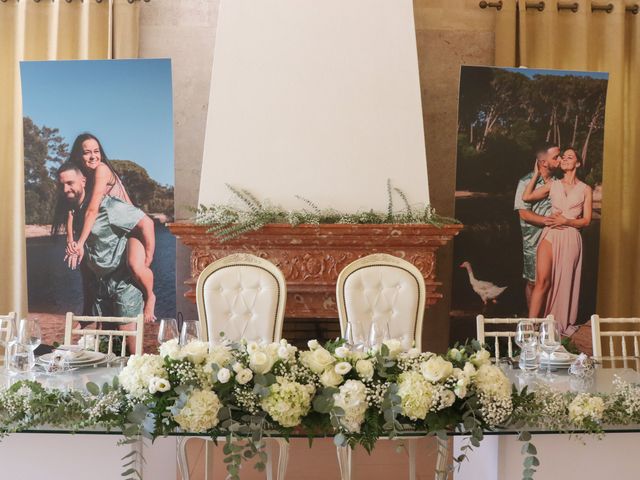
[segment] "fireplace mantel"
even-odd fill
[[[423,274],[427,291],[426,308],[438,301],[443,295],[438,290],[441,284],[436,277],[436,250],[451,240],[463,227],[459,224],[450,224],[438,227],[424,224],[397,225],[393,224],[360,224],[356,225],[338,224],[308,225],[269,224],[258,230],[246,233],[234,239],[223,242],[207,231],[207,226],[179,222],[168,224],[169,230],[191,249],[191,278],[185,282],[190,288],[184,295],[195,302],[195,285],[199,274],[208,264],[229,254],[243,252],[253,254],[271,261],[281,269],[287,281],[287,299],[286,316],[290,318],[337,318],[335,287],[339,272],[352,261],[372,253],[386,253],[400,257],[414,264]]]

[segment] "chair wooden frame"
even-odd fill
[[[416,281],[419,295],[414,328],[414,346],[421,350],[422,332],[426,298],[426,290],[423,276],[419,269],[409,262],[401,258],[387,254],[378,253],[366,256],[356,260],[345,267],[340,273],[337,280],[336,289],[336,293],[341,335],[344,336],[348,320],[348,316],[345,301],[345,295],[344,290],[347,279],[355,272],[364,268],[382,266],[402,269],[410,274]]]
[[[339,274],[336,286],[336,294],[341,334],[344,336],[348,321],[348,317],[345,299],[345,283],[352,274],[362,269],[377,266],[382,266],[401,269],[407,272],[415,279],[418,289],[418,301],[414,326],[414,346],[421,351],[422,331],[426,298],[426,291],[424,278],[419,269],[409,262],[401,258],[387,254],[375,253],[358,259],[346,266]],[[351,446],[336,447],[341,476],[343,480],[351,478],[352,455]],[[409,480],[416,480],[416,439],[405,439],[409,458]]]
[[[208,278],[216,272],[224,268],[231,268],[235,266],[248,266],[260,268],[266,271],[273,276],[277,283],[279,288],[277,305],[276,309],[272,341],[279,341],[282,336],[282,332],[287,295],[286,282],[283,274],[279,268],[269,261],[251,254],[243,253],[235,253],[213,262],[203,269],[198,278],[196,288],[196,301],[200,325],[201,339],[205,341],[209,341],[208,334],[208,320],[205,306],[204,291],[204,287]]]
[[[539,324],[546,321],[554,321],[553,314],[543,318],[486,318],[482,315],[477,315],[476,320],[477,334],[476,332],[477,339],[481,344],[485,344],[488,337],[494,337],[494,343],[495,359],[501,358],[499,340],[501,338],[507,338],[507,357],[513,359],[513,340],[516,334],[515,328],[520,321],[525,320],[530,320],[535,324]],[[490,331],[485,330],[486,325],[514,325],[514,330]]]
[[[639,342],[640,332],[640,318],[636,317],[622,318],[601,318],[598,314],[591,315],[591,317],[593,357],[602,362],[611,362],[611,366],[614,367],[621,361],[624,368],[629,368],[629,362],[632,361],[637,370],[640,366],[640,346]],[[603,324],[612,325],[634,325],[638,330],[608,330],[602,331],[601,327]],[[603,337],[608,337],[608,342],[609,356],[603,356],[603,347],[602,343]],[[620,345],[621,355],[615,356],[615,345],[614,338],[620,338]],[[627,350],[628,342],[633,341],[633,355],[629,355]]]
[[[200,325],[201,340],[209,341],[208,320],[205,306],[204,287],[208,278],[216,272],[224,268],[231,268],[241,266],[248,266],[260,268],[273,276],[278,286],[278,297],[273,328],[272,341],[279,341],[282,337],[282,333],[287,294],[285,277],[279,268],[269,261],[251,254],[243,253],[236,253],[215,261],[203,269],[198,278],[196,286],[196,300]],[[178,469],[183,480],[189,480],[190,476],[186,454],[186,442],[194,437],[180,437],[177,450]],[[279,456],[277,470],[277,480],[284,480],[288,463],[289,443],[283,439],[273,439],[279,446]],[[273,451],[272,446],[268,440],[266,446],[267,456],[266,475],[268,480],[272,480],[272,463]],[[204,448],[208,459],[208,448]],[[217,440],[224,441],[224,437]],[[207,471],[204,478],[208,478]],[[208,443],[212,440],[204,440]]]
[[[135,345],[136,353],[141,355],[143,350],[144,319],[142,314],[134,317],[110,317],[88,316],[76,316],[71,312],[67,312],[66,317],[64,343],[68,345],[72,343],[72,336],[77,334],[82,336],[87,335],[95,335],[94,345],[90,347],[95,351],[99,350],[100,336],[108,336],[108,354],[113,353],[113,337],[122,337],[122,345],[120,355],[122,357],[126,355],[126,339],[129,337],[135,337]],[[87,322],[99,324],[102,323],[114,323],[124,325],[133,323],[137,324],[135,330],[121,330],[94,328],[73,328],[73,322]],[[88,346],[84,345],[85,349]]]

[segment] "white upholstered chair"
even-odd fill
[[[387,254],[372,254],[357,260],[345,267],[339,275],[336,288],[336,294],[341,332],[343,336],[349,322],[357,326],[366,337],[373,322],[388,323],[391,338],[402,339],[404,346],[414,346],[421,350],[422,327],[426,298],[424,278],[418,268],[403,259]],[[342,479],[351,479],[351,459],[352,451],[350,447],[337,447],[338,457]],[[416,480],[416,439],[406,439],[410,465],[409,479]]]
[[[281,340],[286,300],[286,285],[283,273],[271,262],[250,254],[233,254],[214,262],[206,267],[199,276],[196,288],[196,297],[202,340],[213,342],[223,334],[226,339],[272,342]],[[283,439],[267,439],[266,451],[268,456],[266,469],[267,479],[272,479],[272,457],[271,442],[276,442],[280,448],[277,475],[278,480],[283,480],[286,472],[289,444]],[[189,438],[181,437],[178,454],[178,464],[183,480],[189,480],[189,475],[185,447]]]
[[[482,315],[477,315],[476,319],[477,327],[477,340],[482,344],[488,344],[488,338],[493,338],[494,354],[493,358],[497,359],[501,358],[500,343],[500,338],[505,338],[507,345],[507,357],[513,359],[513,344],[516,333],[516,328],[518,323],[523,320],[529,320],[538,325],[545,321],[554,321],[553,315],[549,315],[544,318],[486,318]],[[495,326],[501,326],[497,330]]]
[[[640,329],[640,318],[602,318],[594,314],[591,318],[593,357],[603,362],[603,366],[617,367],[621,363],[623,368],[628,368],[632,365],[636,370],[640,370],[640,349],[639,345]],[[607,342],[604,346],[607,351],[608,355],[603,355],[603,337],[609,338]],[[622,327],[622,329],[610,330],[607,326]],[[601,330],[604,325],[606,330]],[[634,353],[629,353],[630,349]],[[616,355],[617,350],[620,354]]]
[[[80,344],[83,348],[92,349],[98,352],[101,337],[108,337],[107,350],[108,354],[114,353],[118,356],[125,357],[127,341],[130,337],[135,339],[135,353],[142,354],[143,348],[144,320],[142,314],[134,317],[115,317],[81,316],[75,315],[71,312],[67,312],[66,318],[64,344],[69,345],[73,343],[73,335],[80,335]],[[114,337],[122,337],[120,352],[113,352],[113,341]],[[74,328],[74,322],[84,322],[96,324],[93,328],[88,327],[84,328],[78,326]],[[133,329],[126,329],[104,328],[105,324],[112,324],[108,326],[111,327],[121,325],[132,325]],[[88,336],[92,336],[92,345],[87,342]]]
[[[2,349],[2,357],[3,361],[6,360],[6,353],[7,343],[12,332],[11,331],[12,320],[15,321],[16,319],[16,312],[10,312],[6,315],[0,315],[0,346]]]

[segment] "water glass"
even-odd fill
[[[178,328],[176,319],[172,318],[164,318],[160,320],[160,325],[158,333],[158,340],[159,344],[161,344],[174,339],[179,339],[180,335]]]
[[[561,345],[561,338],[558,326],[555,321],[547,320],[540,324],[540,331],[539,340],[540,348],[547,354],[546,359],[547,367],[545,375],[548,380],[553,377],[550,370],[552,357],[553,353],[560,349]]]
[[[537,370],[538,366],[538,356],[537,352],[538,334],[532,321],[528,320],[523,320],[518,323],[516,332],[515,341],[517,345],[521,348],[519,367],[523,370],[529,372]]]
[[[370,328],[369,341],[369,348],[379,347],[386,340],[391,339],[390,334],[388,322],[380,322],[372,321]]]
[[[182,322],[182,327],[180,335],[180,344],[184,346],[185,345],[194,340],[200,340],[200,326],[198,320],[186,320]]]
[[[31,370],[35,364],[35,358],[34,351],[41,343],[41,330],[39,322],[37,318],[25,318],[20,320],[17,335],[17,343],[20,348],[16,348],[16,355],[27,355],[27,360],[28,370]],[[16,358],[16,363],[21,364],[19,358]]]

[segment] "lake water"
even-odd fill
[[[69,311],[80,314],[82,310],[83,296],[80,273],[69,269],[63,259],[66,242],[63,235],[58,237],[43,237],[27,239],[27,274],[29,311],[58,314],[64,314]],[[154,274],[154,291],[157,297],[156,314],[158,318],[168,317],[175,318],[176,312],[176,239],[165,226],[156,223],[156,247],[154,261],[151,267]]]

